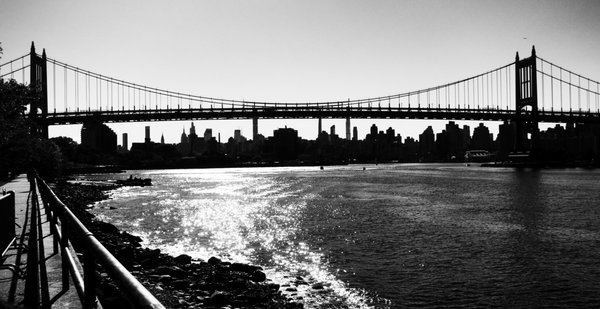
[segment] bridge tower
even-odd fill
[[[30,103],[30,112],[29,116],[34,124],[31,129],[31,134],[39,136],[48,139],[48,125],[46,121],[48,112],[47,87],[46,53],[44,49],[41,57],[36,54],[34,43],[32,42],[30,54],[30,87],[36,87],[39,91],[39,98]]]
[[[535,46],[532,46],[531,56],[521,60],[517,51],[515,63],[515,75],[516,113],[514,119],[516,123],[516,131],[514,148],[516,153],[523,155],[524,154],[531,156],[538,144],[539,133],[538,122],[538,107],[536,57]]]

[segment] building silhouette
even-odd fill
[[[486,126],[481,123],[480,122],[479,126],[474,129],[470,147],[471,150],[483,150],[492,151],[492,143],[493,139],[491,134]]]
[[[433,130],[431,126],[428,126],[423,132],[423,133],[419,135],[419,161],[427,162],[434,160],[435,148],[435,138]]]
[[[284,161],[293,160],[297,158],[298,154],[297,150],[298,148],[298,134],[296,130],[286,127],[275,130],[273,133],[272,145],[273,149],[273,155],[274,159],[280,161]]]

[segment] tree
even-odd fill
[[[27,106],[34,100],[38,100],[40,93],[38,89],[19,84],[13,80],[6,82],[0,78],[0,178],[4,178],[9,175],[13,176],[35,167],[43,178],[51,179],[57,176],[60,169],[62,160],[59,148],[52,141],[44,140],[30,134],[30,129],[33,124],[26,114]]]

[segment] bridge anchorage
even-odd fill
[[[119,122],[217,119],[247,119],[252,121],[254,139],[258,133],[258,119],[303,118],[319,119],[328,118],[346,119],[346,138],[350,137],[350,118],[475,120],[504,121],[501,130],[510,138],[513,159],[534,156],[538,147],[539,123],[600,123],[600,83],[545,60],[537,55],[534,47],[529,58],[519,59],[518,52],[514,61],[498,68],[461,80],[425,89],[385,96],[361,99],[320,102],[261,102],[215,98],[188,94],[136,84],[79,68],[47,57],[45,50],[39,56],[32,42],[30,53],[4,64],[0,64],[0,78],[22,78],[22,83],[34,85],[40,90],[39,100],[30,103],[30,116],[38,124],[31,132],[47,138],[49,125]]]

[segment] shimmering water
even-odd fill
[[[284,287],[296,289],[285,293],[304,302],[307,308],[416,307],[600,307],[600,171],[571,169],[542,171],[471,167],[460,165],[399,165],[351,166],[320,169],[313,167],[131,171],[135,175],[152,178],[154,187],[123,187],[112,192],[112,199],[100,203],[95,211],[104,219],[143,237],[147,245],[174,254],[185,253],[203,259],[218,255],[226,260],[254,263],[264,267],[269,277]],[[126,174],[96,176],[103,179],[126,178]],[[322,284],[324,289],[312,288]]]

